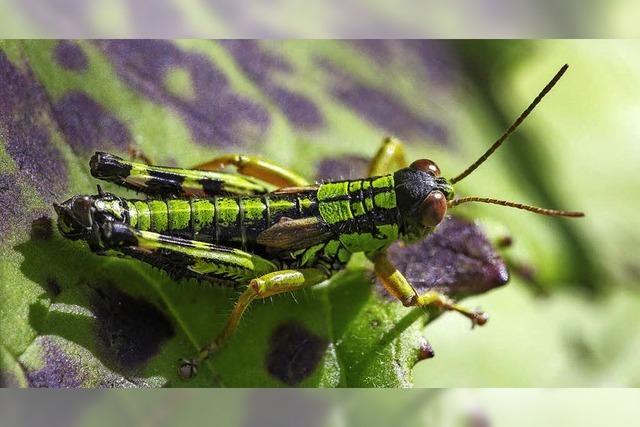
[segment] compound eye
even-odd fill
[[[437,190],[434,190],[424,199],[420,206],[419,212],[422,225],[426,227],[434,227],[442,221],[446,213],[447,207],[447,202],[446,198],[442,192]]]
[[[441,174],[439,167],[432,161],[428,159],[420,159],[413,162],[410,167],[414,169],[423,171],[424,172],[429,173],[435,176],[440,176]]]
[[[90,197],[86,196],[74,198],[71,210],[73,214],[74,219],[80,223],[84,227],[91,227],[92,219],[93,201]]]

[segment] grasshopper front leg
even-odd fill
[[[212,342],[200,350],[196,358],[183,360],[178,372],[182,378],[187,379],[196,375],[199,364],[224,345],[237,329],[242,316],[251,303],[257,299],[262,299],[282,293],[291,292],[321,283],[330,276],[327,271],[316,268],[283,270],[272,272],[251,280],[247,288],[238,298],[230,315],[223,329]]]
[[[459,312],[471,320],[472,326],[483,325],[488,321],[488,315],[481,311],[472,310],[457,303],[447,296],[441,293],[434,291],[429,291],[423,294],[419,294],[407,280],[404,276],[391,262],[385,252],[380,252],[369,256],[374,263],[375,273],[380,280],[387,291],[402,302],[406,307],[424,307],[433,305],[445,310],[450,310]]]

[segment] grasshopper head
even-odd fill
[[[63,236],[71,240],[84,240],[94,249],[102,249],[99,229],[106,217],[113,216],[111,212],[105,211],[99,207],[105,201],[112,200],[118,197],[110,193],[103,192],[99,185],[98,188],[98,194],[93,196],[89,195],[77,195],[59,204],[54,202],[54,208],[58,216],[57,224],[60,232]]]
[[[433,161],[426,159],[415,160],[409,167],[397,171],[394,175],[396,197],[400,215],[401,237],[408,243],[418,241],[433,230],[442,220],[446,214],[448,203],[454,196],[454,190],[452,186],[445,178],[441,177],[439,168]]]
[[[72,240],[85,239],[92,234],[94,206],[94,197],[86,195],[77,195],[59,204],[54,202],[54,208],[58,216],[57,224],[60,232],[63,236]]]

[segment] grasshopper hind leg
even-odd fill
[[[90,169],[92,176],[152,196],[168,197],[173,196],[187,197],[192,196],[235,195],[249,195],[264,194],[275,189],[272,185],[264,181],[246,176],[221,172],[148,165],[144,163],[125,160],[115,155],[97,151],[90,160]]]
[[[244,313],[253,301],[270,297],[278,294],[295,291],[321,283],[329,277],[329,272],[319,268],[305,268],[276,271],[259,276],[250,281],[246,289],[237,300],[231,313],[223,329],[210,344],[202,348],[193,359],[182,359],[178,372],[183,379],[187,379],[196,375],[200,364],[224,345],[235,332]]]
[[[245,311],[254,300],[266,298],[282,293],[291,292],[320,283],[329,277],[329,271],[322,268],[311,268],[279,270],[277,265],[261,257],[240,250],[203,242],[184,239],[135,229],[123,223],[113,220],[106,220],[97,225],[103,250],[112,250],[138,259],[160,268],[177,278],[188,276],[201,278],[216,282],[224,282],[229,284],[248,283],[247,287],[237,300],[222,330],[211,343],[202,348],[195,358],[181,361],[179,372],[181,377],[188,378],[196,375],[198,365],[224,345],[236,330]]]
[[[147,231],[138,230],[118,221],[110,219],[98,224],[101,251],[114,251],[135,258],[166,271],[174,278],[192,277],[204,279],[219,283],[233,284],[237,282],[247,282],[257,276],[277,270],[276,264],[259,256],[237,249],[205,242],[185,239]]]

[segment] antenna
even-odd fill
[[[492,146],[477,160],[463,172],[457,176],[449,180],[452,185],[460,181],[470,174],[492,155],[502,144],[517,128],[540,102],[543,98],[555,85],[566,71],[568,68],[568,64],[564,64],[561,68],[524,111]]]
[[[504,206],[525,210],[539,214],[548,216],[567,217],[583,217],[584,213],[581,212],[556,210],[537,207],[515,202],[497,199],[480,197],[465,197],[463,198],[455,199],[448,202],[448,207],[454,207],[461,204],[471,202],[478,202],[490,204],[494,204]]]

